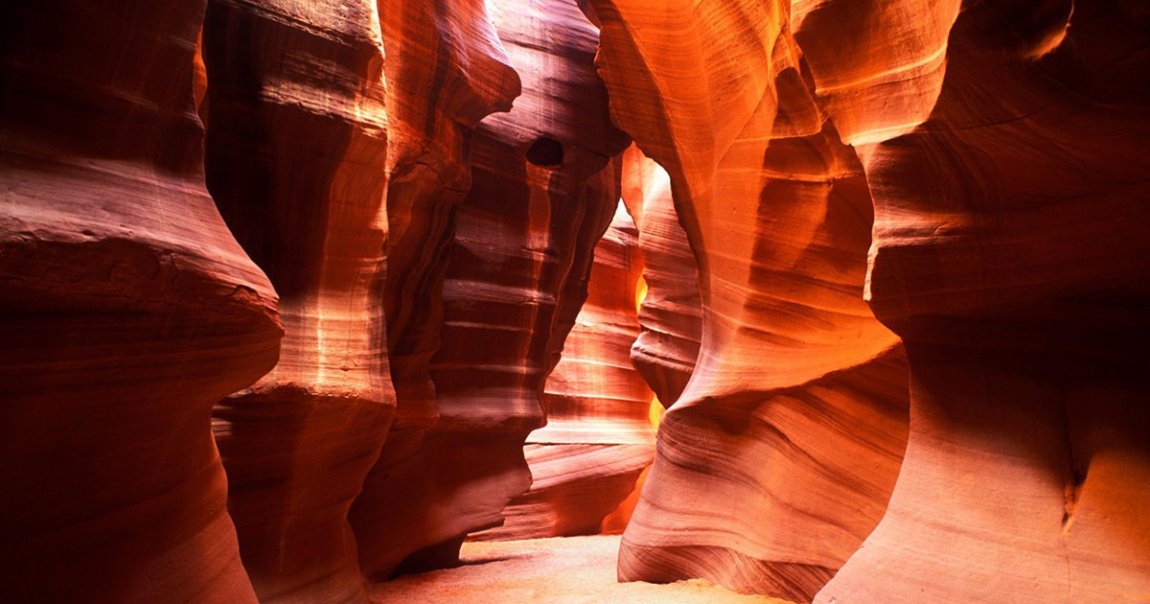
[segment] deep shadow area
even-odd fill
[[[534,165],[545,166],[557,166],[563,163],[564,155],[564,150],[562,144],[554,139],[546,137],[541,137],[535,141],[527,151],[526,156],[527,160]]]

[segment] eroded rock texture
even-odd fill
[[[420,446],[439,415],[428,363],[438,347],[442,320],[442,289],[455,213],[471,182],[466,150],[472,129],[489,113],[509,110],[521,84],[488,20],[483,1],[465,0],[431,3],[384,0],[378,3],[385,49],[384,69],[388,86],[385,103],[388,117],[387,197],[388,227],[388,269],[383,291],[391,374],[397,397],[396,415],[387,437],[387,443],[365,481],[350,517],[358,541],[361,569],[368,575],[389,574],[405,557],[439,540],[419,520],[429,499],[414,492],[423,476],[416,460]]]
[[[504,505],[531,485],[522,450],[526,435],[542,423],[540,400],[544,379],[558,360],[559,350],[585,296],[594,244],[607,228],[619,195],[617,163],[611,161],[628,140],[610,125],[606,109],[606,93],[592,66],[598,34],[572,1],[550,0],[530,3],[490,3],[491,18],[506,54],[522,79],[523,91],[511,112],[486,117],[470,138],[471,187],[458,211],[443,284],[441,328],[425,320],[419,329],[438,329],[439,347],[429,366],[437,407],[428,408],[429,383],[415,387],[413,420],[404,415],[408,389],[398,384],[410,374],[398,364],[427,361],[395,357],[416,349],[410,340],[392,350],[400,404],[398,422],[364,493],[353,509],[353,522],[376,540],[371,549],[361,546],[361,560],[367,573],[384,576],[396,570],[438,565],[454,560],[467,533],[500,524]]]
[[[656,461],[622,545],[620,578],[663,581],[702,576],[735,588],[808,601],[848,558],[880,519],[896,476],[906,436],[906,369],[898,339],[873,317],[862,298],[872,208],[860,164],[821,111],[803,77],[798,48],[789,33],[789,2],[674,2],[657,7],[637,0],[601,0],[592,2],[603,25],[599,67],[610,91],[613,116],[647,154],[667,168],[678,211],[699,264],[703,320],[701,351],[689,384],[661,423]]]
[[[679,221],[672,198],[669,178],[665,170],[633,146],[624,154],[623,195],[628,205],[639,217],[639,243],[644,259],[643,278],[647,293],[643,296],[638,318],[643,329],[631,348],[631,361],[665,406],[670,406],[679,398],[693,371],[698,354],[701,335],[701,303],[698,287],[698,267]]]
[[[383,444],[395,405],[388,368],[382,300],[386,225],[385,199],[386,121],[384,103],[382,38],[374,2],[210,1],[202,39],[208,78],[207,183],[232,232],[269,276],[280,295],[285,334],[278,366],[254,386],[223,400],[215,410],[214,429],[229,479],[229,510],[238,528],[243,561],[262,602],[354,602],[364,600],[356,543],[346,516]]]
[[[701,576],[734,588],[824,604],[1141,602],[1150,599],[1150,358],[1145,351],[1150,300],[1150,11],[1138,0],[660,0],[222,0],[175,2],[41,0],[0,8],[0,471],[0,600],[19,602],[363,602],[363,579],[452,561],[465,535],[501,523],[503,506],[530,486],[523,439],[551,415],[528,449],[538,480],[505,533],[545,526],[549,534],[589,531],[634,481],[640,453],[650,455],[646,389],[625,365],[635,323],[634,227],[617,213],[581,320],[593,253],[622,196],[632,211],[649,284],[631,352],[638,372],[670,408],[618,562],[620,578],[665,581]]]
[[[629,350],[639,331],[636,303],[636,291],[643,265],[638,246],[638,232],[625,207],[620,203],[608,230],[596,246],[586,299],[564,344],[561,359],[547,380],[542,403],[547,425],[529,434],[524,451],[532,479],[530,491],[513,499],[504,512],[504,526],[476,535],[481,539],[526,539],[599,533],[602,522],[631,493],[641,472],[650,464],[654,453],[654,433],[647,414],[654,394],[630,363]]]
[[[904,466],[884,521],[816,601],[821,602],[1138,602],[1150,596],[1150,409],[1147,403],[1146,305],[1150,273],[1150,161],[1143,149],[1150,138],[1147,38],[1150,14],[1141,2],[965,2],[950,31],[944,78],[937,78],[936,103],[883,117],[910,126],[861,149],[874,197],[876,226],[868,295],[877,315],[906,340],[911,369],[911,432]],[[915,17],[900,28],[918,32],[929,19]],[[837,65],[819,65],[836,78]],[[876,106],[852,110],[870,116]],[[953,16],[959,6],[941,2]]]
[[[12,602],[256,602],[255,595],[241,565],[235,531],[227,515],[225,476],[210,431],[210,408],[220,398],[255,381],[276,363],[280,331],[271,284],[230,235],[205,188],[202,169],[202,129],[193,104],[193,55],[204,2],[53,2],[7,4],[0,12],[0,241],[0,377],[4,410],[0,422],[2,512],[0,516],[0,599]]]

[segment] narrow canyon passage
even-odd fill
[[[436,603],[1123,604],[1150,600],[1150,200],[1150,4],[1137,0],[39,0],[0,7],[0,603],[27,604],[325,604]]]

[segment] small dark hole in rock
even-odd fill
[[[555,166],[559,165],[563,162],[564,152],[561,143],[551,138],[543,137],[536,140],[527,151],[526,156],[528,161],[535,165],[546,166]]]

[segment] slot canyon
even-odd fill
[[[740,603],[797,604],[1101,604],[1150,603],[1150,3],[1139,0],[39,0],[0,7],[0,603],[21,604]]]

